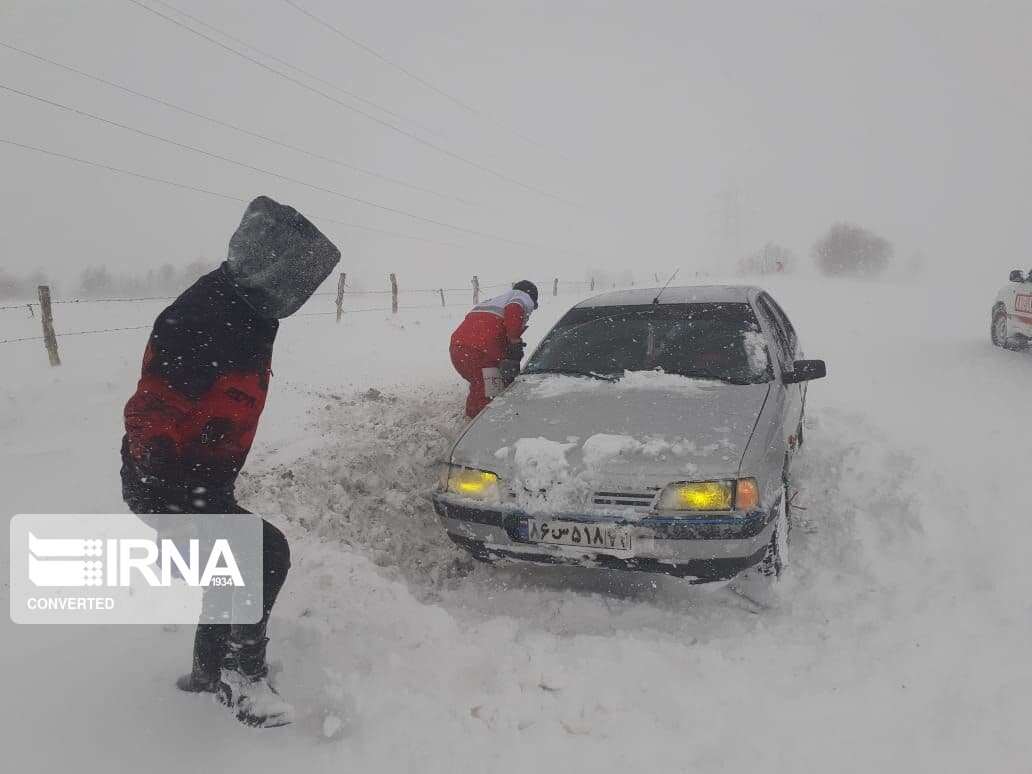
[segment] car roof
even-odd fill
[[[762,290],[756,286],[734,285],[703,285],[699,286],[681,286],[669,287],[664,290],[660,287],[627,289],[607,292],[587,299],[577,304],[574,308],[589,308],[593,307],[650,305],[660,293],[659,304],[716,303],[748,303]]]

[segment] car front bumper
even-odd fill
[[[632,519],[616,516],[576,514],[551,515],[549,520],[577,524],[589,523],[626,525],[631,531],[631,551],[591,549],[526,541],[520,538],[520,521],[531,514],[500,506],[493,507],[439,493],[433,499],[435,509],[451,539],[478,558],[488,561],[506,559],[545,564],[571,564],[660,573],[703,582],[729,579],[761,561],[771,538],[774,526],[773,512],[755,511],[744,514],[716,514],[702,518],[666,518],[654,516]]]

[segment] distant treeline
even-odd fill
[[[37,289],[39,285],[49,284],[53,287],[53,283],[49,282],[47,276],[41,272],[35,272],[29,275],[17,276],[11,274],[5,270],[0,269],[0,301],[31,301],[37,297]]]
[[[38,285],[50,285],[52,293],[55,297],[99,298],[120,297],[175,296],[213,267],[207,261],[197,260],[180,269],[168,264],[141,274],[117,274],[102,266],[90,266],[83,270],[77,282],[56,280],[39,271],[26,275],[14,275],[0,268],[0,300],[31,301],[37,297]]]
[[[849,222],[839,222],[830,227],[828,231],[818,239],[812,250],[813,260],[818,270],[828,277],[844,277],[875,278],[883,275],[892,267],[895,257],[895,249],[887,239],[867,228]],[[791,273],[796,269],[798,263],[792,251],[776,243],[767,243],[763,248],[749,255],[743,256],[738,262],[738,273],[750,275],[760,274]],[[921,276],[925,270],[925,259],[920,253],[916,253],[899,266],[903,276],[914,278]]]

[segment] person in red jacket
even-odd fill
[[[309,221],[294,209],[262,196],[251,202],[230,241],[227,260],[200,279],[158,315],[147,343],[138,387],[126,404],[121,473],[124,500],[144,522],[152,514],[249,514],[236,502],[235,482],[253,443],[268,392],[273,347],[280,322],[307,301],[340,260],[340,250]],[[289,723],[294,712],[269,683],[266,656],[268,620],[290,566],[289,544],[280,529],[262,520],[263,617],[255,624],[200,622],[195,633],[191,672],[176,681],[181,691],[213,693],[249,726],[269,726]]]
[[[521,338],[537,305],[538,289],[532,282],[524,280],[514,284],[512,290],[478,304],[472,309],[452,335],[450,343],[450,356],[455,369],[469,384],[469,392],[466,403],[466,416],[473,419],[497,394],[485,382],[485,369],[498,369],[502,360],[521,361],[525,345]]]

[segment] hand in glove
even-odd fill
[[[526,344],[521,340],[513,342],[510,341],[505,359],[518,362],[522,361],[524,355]]]
[[[520,370],[520,364],[517,360],[505,359],[500,362],[499,369],[503,384],[507,387],[514,381],[519,374]]]

